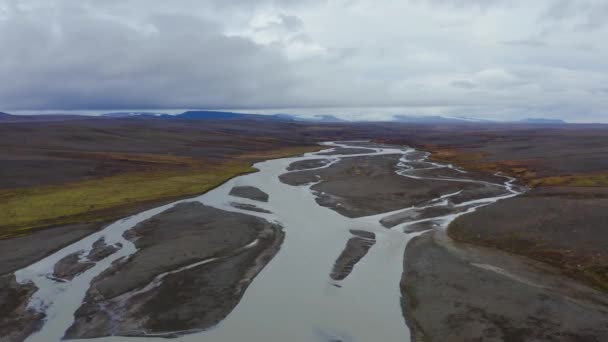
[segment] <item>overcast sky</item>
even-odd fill
[[[531,117],[560,118],[575,122],[608,121],[608,0],[258,0],[0,0],[0,110],[86,110],[208,108],[334,114],[349,118],[378,118],[390,114],[436,114],[503,119]]]

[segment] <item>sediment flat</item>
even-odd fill
[[[235,202],[231,202],[230,205],[235,208],[256,212],[263,213],[271,213],[271,211],[267,210],[251,204],[247,204]]]
[[[445,194],[463,191],[458,197],[462,201],[483,197],[493,194],[503,193],[504,189],[489,185],[433,179],[416,179],[399,175],[395,172],[401,155],[381,155],[379,156],[366,156],[345,158],[327,168],[316,170],[294,172],[285,174],[280,177],[282,182],[293,185],[301,185],[316,182],[320,182],[311,188],[317,194],[317,204],[331,208],[348,217],[358,217],[378,214],[421,204]]]
[[[38,330],[43,322],[44,314],[40,313],[28,308],[29,299],[37,289],[32,283],[24,284],[19,284],[12,273],[8,275],[0,276],[0,341],[22,341],[34,331]]]
[[[608,272],[605,265],[608,264],[608,231],[605,226],[608,221],[608,190],[600,188],[536,188],[521,196],[505,200],[480,209],[474,213],[460,217],[449,226],[449,235],[458,241],[498,248],[502,250],[519,254],[560,267],[569,275],[588,282],[593,285],[608,291]]]
[[[373,149],[365,148],[349,148],[339,147],[337,148],[336,148],[332,151],[318,153],[318,155],[330,156],[337,155],[361,154],[371,153],[375,151]]]
[[[168,338],[194,333],[216,326],[234,310],[251,282],[278,252],[284,239],[282,227],[252,215],[269,212],[267,206],[280,217],[291,212],[271,203],[251,204],[243,199],[268,203],[269,193],[278,199],[282,195],[262,179],[255,178],[268,193],[254,186],[234,186],[222,202],[234,208],[250,211],[250,215],[220,209],[194,201],[181,203],[140,223],[123,235],[138,248],[129,258],[119,259],[93,280],[82,304],[75,313],[75,320],[65,333],[66,339],[114,336],[158,336]],[[502,252],[453,242],[441,229],[421,234],[407,245],[403,261],[404,272],[400,284],[404,319],[416,341],[522,341],[531,339],[567,341],[602,341],[608,338],[608,300],[603,293],[565,276],[550,266]],[[340,229],[350,229],[350,234],[335,234],[342,239],[320,272],[332,286],[331,291],[344,291],[341,281],[352,275],[351,280],[360,275],[354,267],[364,258],[377,258],[387,243],[407,237],[387,234],[416,233],[444,226],[446,216],[463,212],[476,205],[464,202],[509,194],[504,177],[467,172],[425,161],[426,152],[411,152],[409,158],[420,159],[404,164],[403,153],[368,156],[348,156],[389,147],[377,144],[360,142],[356,148],[336,148],[327,159],[313,159],[292,163],[280,178],[283,183],[294,185],[316,184],[311,187],[318,204],[349,218],[358,218]],[[559,191],[534,190],[524,196],[503,200],[457,220],[448,231],[468,242],[485,243],[495,237],[501,244],[513,237],[525,247],[542,240],[551,251],[566,251],[586,243],[585,256],[572,252],[574,262],[590,255],[601,255],[605,240],[589,241],[594,234],[603,236],[600,222],[606,222],[597,201],[607,201],[608,192],[581,191],[575,204]],[[42,317],[25,307],[35,288],[32,283],[18,285],[12,277],[0,278],[0,304],[10,309],[0,315],[0,332],[18,342],[41,324]],[[55,264],[53,275],[59,282],[68,281],[83,272],[95,262],[114,253],[123,246],[109,245],[99,238],[86,255],[83,250],[71,253]],[[580,225],[590,226],[581,239],[570,241],[556,232]],[[578,212],[593,222],[566,220],[559,225],[559,212]],[[545,239],[543,228],[548,224],[555,224],[556,236]],[[306,243],[297,261],[309,262]],[[403,242],[394,259],[399,264],[407,239]],[[343,158],[330,167],[307,171],[337,159]],[[385,229],[416,221],[399,231]],[[394,303],[400,299],[394,274],[394,286]],[[311,204],[310,210],[318,209],[335,217],[340,216]],[[255,309],[264,307],[265,302],[256,302]],[[378,264],[366,262],[361,269]],[[605,264],[605,259],[598,259],[597,265]],[[356,229],[359,224],[371,231]],[[273,324],[279,316],[270,316]],[[390,270],[401,271],[400,265]]]
[[[114,253],[123,246],[119,245],[121,244],[111,245],[106,244],[103,237],[93,243],[91,251],[85,255],[84,251],[81,250],[70,254],[57,262],[54,267],[53,277],[60,281],[72,280],[73,278],[91,268],[99,261]]]
[[[10,239],[0,240],[0,275],[10,273],[31,264],[60,249],[100,229],[108,223],[93,223],[91,224],[74,224],[55,227],[47,229],[39,230],[29,235],[14,238]]]
[[[366,255],[368,251],[375,243],[375,234],[370,232],[363,231],[351,230],[353,237],[348,240],[344,249],[335,262],[330,277],[334,280],[340,281],[346,278],[351,273],[354,266]]]
[[[232,188],[229,194],[233,196],[254,200],[262,202],[268,202],[269,196],[264,192],[256,187],[252,186],[238,186]]]
[[[294,162],[289,165],[287,169],[289,171],[305,170],[308,169],[317,168],[325,165],[329,163],[329,160],[325,159],[306,159],[308,160],[303,160]]]
[[[126,233],[139,250],[128,260],[116,263],[93,281],[82,306],[77,310],[75,322],[66,333],[66,338],[89,338],[113,335],[134,336],[143,336],[150,333],[169,337],[206,329],[220,322],[236,305],[250,282],[279,249],[283,236],[280,227],[253,216],[228,212],[193,202],[180,204],[138,225]]]
[[[463,244],[454,243],[439,230],[419,236],[411,241],[405,252],[404,271],[401,286],[403,297],[402,303],[404,314],[416,341],[604,341],[608,339],[608,326],[606,319],[608,312],[608,300],[602,293],[563,276],[558,269],[554,269],[543,264],[495,250]]]

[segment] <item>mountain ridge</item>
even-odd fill
[[[15,115],[0,111],[0,121],[7,122],[71,120],[84,118],[127,119],[159,119],[182,120],[262,120],[290,122],[346,123],[379,121],[418,124],[518,124],[545,125],[558,125],[569,124],[565,120],[537,117],[508,121],[503,121],[455,116],[430,115],[432,116],[395,114],[387,120],[346,120],[331,114],[318,114],[310,116],[303,116],[285,113],[267,114],[240,113],[228,111],[206,110],[189,110],[181,113],[172,115],[164,112],[125,111],[104,113],[97,116],[91,116],[72,114],[52,115],[48,114],[38,115]]]

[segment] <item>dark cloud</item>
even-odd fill
[[[604,0],[557,0],[552,2],[540,16],[540,20],[559,22],[570,21],[575,29],[585,31],[591,31],[603,28],[607,23],[606,19],[608,16],[608,3]]]
[[[579,11],[579,7],[575,1],[567,0],[556,0],[551,3],[541,15],[540,18],[546,20],[561,20],[566,19],[572,17],[575,13]]]
[[[473,82],[465,80],[455,80],[451,82],[451,85],[458,88],[471,89],[475,88],[477,86]]]
[[[532,47],[542,47],[547,46],[546,42],[541,40],[532,38],[528,38],[528,39],[515,40],[505,41],[504,44],[507,45],[519,46]]]
[[[574,120],[596,120],[608,111],[608,99],[602,90],[608,82],[608,49],[604,43],[608,28],[602,19],[608,16],[608,2],[597,0],[542,0],[531,2],[520,0],[413,0],[407,1],[373,0],[181,0],[177,2],[160,0],[0,0],[0,45],[3,49],[0,64],[0,109],[99,109],[224,108],[230,109],[323,108],[363,107],[370,118],[389,114],[385,108],[399,112],[463,115],[473,114],[479,117],[524,117],[530,114]],[[363,119],[362,112],[335,109],[331,113],[345,112]]]
[[[128,108],[155,107],[242,106],[260,106],[284,97],[294,80],[290,75],[286,62],[280,53],[259,45],[246,38],[225,36],[219,29],[219,25],[186,15],[156,14],[140,24],[144,29],[130,27],[127,23],[90,16],[83,12],[76,14],[70,9],[70,15],[64,12],[55,14],[35,13],[0,22],[0,45],[5,47],[0,65],[0,98],[3,108]]]
[[[280,16],[281,22],[281,24],[287,29],[291,31],[296,31],[302,28],[303,27],[303,23],[301,19],[296,16],[292,15],[282,15]]]

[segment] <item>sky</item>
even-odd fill
[[[0,110],[7,112],[153,110],[158,111],[183,108],[226,109],[267,113],[331,114],[348,119],[381,119],[393,114],[462,116],[503,120],[513,120],[530,117],[558,118],[573,122],[608,122],[608,0],[197,0],[0,0]]]

